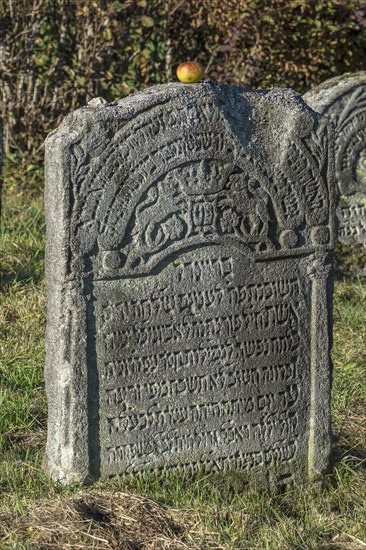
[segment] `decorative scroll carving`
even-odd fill
[[[274,150],[271,158],[264,161],[261,146],[243,148],[216,110],[215,100],[208,98],[200,110],[191,103],[184,102],[179,112],[181,128],[191,125],[190,133],[185,135],[177,131],[177,113],[156,111],[138,116],[127,128],[122,127],[111,140],[98,139],[93,143],[94,149],[86,155],[82,140],[73,146],[73,163],[71,176],[75,182],[74,190],[84,198],[73,203],[73,213],[80,241],[86,253],[94,253],[97,246],[102,253],[99,261],[101,272],[111,269],[127,275],[148,273],[171,255],[198,244],[224,243],[248,253],[262,254],[320,244],[311,240],[304,224],[320,227],[329,235],[329,201],[327,184],[327,156],[322,143],[323,127],[309,128],[304,135],[291,134],[291,139],[283,137],[283,146],[287,154]],[[216,125],[208,124],[207,109],[215,114]],[[240,95],[234,98],[240,108]],[[193,119],[192,108],[197,117]]]

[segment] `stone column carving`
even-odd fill
[[[315,478],[326,469],[331,445],[331,428],[329,404],[331,399],[324,399],[324,395],[330,395],[331,387],[331,378],[329,374],[331,339],[330,323],[328,318],[330,310],[329,295],[330,284],[329,279],[332,268],[331,263],[327,263],[327,259],[322,256],[315,255],[310,258],[310,264],[308,268],[308,274],[312,283],[311,294],[311,331],[310,412],[308,459],[309,479]]]

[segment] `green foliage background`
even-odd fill
[[[24,158],[39,159],[46,134],[58,125],[64,115],[97,95],[112,101],[146,86],[175,80],[175,67],[184,60],[198,60],[205,66],[207,78],[255,88],[278,86],[292,87],[301,93],[335,74],[366,69],[366,8],[364,0],[138,0],[113,1],[72,0],[0,0],[0,105],[4,122],[5,152],[19,151]]]

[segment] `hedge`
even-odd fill
[[[0,104],[4,125],[5,152],[18,152],[26,159],[37,159],[42,153],[43,142],[47,133],[58,125],[65,114],[96,96],[102,96],[111,102],[146,86],[175,80],[175,67],[184,60],[197,60],[206,67],[206,78],[254,88],[279,86],[293,87],[301,93],[333,75],[366,69],[366,7],[364,1],[326,0],[130,0],[123,1],[61,0],[0,0]]]

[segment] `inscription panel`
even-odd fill
[[[309,407],[309,384],[310,356],[305,342],[309,339],[309,301],[306,297],[309,283],[300,270],[294,271],[291,259],[277,262],[275,278],[270,265],[253,265],[241,255],[223,247],[209,247],[185,254],[163,268],[160,273],[146,278],[129,278],[95,283],[97,330],[97,346],[100,383],[100,401],[101,461],[104,466],[104,476],[114,472],[116,467],[132,472],[148,467],[165,470],[186,463],[192,471],[237,469],[248,471],[254,468],[283,468],[287,461],[297,462],[304,471],[303,458],[306,454]]]

